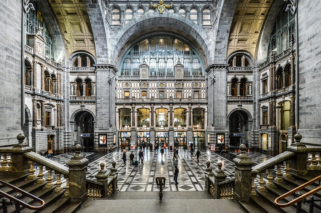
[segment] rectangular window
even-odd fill
[[[262,81],[262,94],[264,94],[268,92],[267,81],[267,79],[266,79]]]
[[[130,92],[129,91],[125,91],[124,93],[124,97],[125,99],[129,99],[130,97]]]
[[[263,113],[263,125],[268,125],[268,113],[269,112],[265,111]]]
[[[199,97],[199,91],[194,91],[194,99],[198,99]]]
[[[177,91],[176,94],[176,98],[180,98],[181,100],[182,96],[182,92],[181,91]]]
[[[159,94],[159,98],[161,99],[165,98],[165,96],[164,91],[160,91]]]
[[[142,98],[147,98],[147,91],[142,91]]]
[[[51,125],[51,114],[50,116],[51,113],[50,112],[46,112],[46,124],[47,126]]]

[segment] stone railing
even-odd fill
[[[113,162],[111,173],[107,174],[107,170],[104,170],[105,165],[101,163],[101,169],[96,176],[97,181],[86,179],[86,171],[88,160],[80,154],[82,148],[79,144],[75,146],[75,155],[66,163],[68,167],[51,160],[32,151],[32,148],[22,144],[25,138],[23,135],[18,135],[19,144],[11,147],[0,148],[1,159],[0,166],[0,176],[8,176],[19,177],[26,175],[28,180],[37,179],[37,184],[43,184],[45,188],[55,188],[55,192],[65,193],[63,195],[70,198],[72,202],[77,202],[84,201],[87,197],[94,198],[108,198],[112,194],[117,191],[117,175],[115,167],[117,163]],[[39,169],[38,175],[35,173],[34,165],[38,165]],[[46,179],[44,179],[44,173],[48,174]],[[62,182],[66,183],[64,188],[62,188]]]
[[[81,71],[87,72],[94,71],[95,71],[95,67],[72,67],[71,66],[70,71],[78,71],[76,72]]]
[[[270,62],[269,58],[268,60],[259,65],[259,70],[261,70],[269,66],[271,62]]]
[[[274,58],[276,62],[277,61],[280,60],[290,55],[292,50],[291,46],[290,48],[289,48],[278,55],[274,57],[276,58]]]
[[[70,100],[89,100],[94,101],[96,96],[70,96]]]
[[[253,96],[228,96],[228,100],[245,100],[243,101],[248,100],[253,100]]]
[[[231,71],[238,71],[240,72],[245,71],[253,71],[253,68],[251,67],[229,67],[228,70]]]
[[[228,180],[221,182],[218,184],[220,189],[219,190],[221,191],[220,195],[220,199],[234,199],[235,183],[235,179],[232,179]]]
[[[191,98],[162,98],[164,99],[156,98],[133,98],[127,99],[121,98],[117,98],[116,101],[118,103],[128,102],[133,103],[131,102],[141,103],[158,102],[173,102],[178,103],[180,102],[185,103],[189,102],[198,103],[207,103],[207,99],[203,99],[201,98],[197,99]]]
[[[29,53],[29,54],[33,54],[33,48],[27,45],[23,46],[25,47],[25,51]]]

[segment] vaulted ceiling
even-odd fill
[[[250,52],[256,59],[256,50],[258,43],[259,38],[265,19],[274,0],[239,0],[235,13],[230,31],[229,42],[228,46],[227,55],[228,57],[232,53],[239,50],[244,50]]]
[[[66,59],[74,52],[80,50],[89,52],[95,56],[96,55],[94,41],[93,33],[91,27],[90,21],[88,15],[85,4],[84,4],[83,0],[48,0],[54,12],[59,24],[62,33],[64,37],[64,41],[66,49]]]

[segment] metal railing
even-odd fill
[[[282,208],[288,207],[293,205],[297,203],[297,212],[299,212],[300,213],[302,209],[302,201],[307,202],[305,203],[310,203],[310,206],[309,213],[313,213],[314,203],[316,201],[321,201],[321,200],[314,200],[314,198],[312,198],[309,200],[307,200],[308,197],[313,195],[319,191],[320,189],[321,191],[321,186],[319,186],[312,190],[298,197],[297,197],[289,202],[281,204],[280,201],[291,195],[293,195],[297,192],[312,184],[317,181],[320,181],[321,179],[321,175],[305,183],[286,193],[278,197],[274,200],[274,204],[279,207]]]
[[[16,212],[20,212],[23,208],[27,208],[33,210],[37,210],[42,209],[45,205],[45,201],[23,190],[13,185],[0,180],[0,183],[9,187],[16,191],[17,191],[23,195],[27,196],[41,203],[42,204],[38,206],[34,206],[27,203],[22,200],[18,199],[19,196],[13,196],[5,192],[0,190],[0,194],[6,198],[10,200],[10,202],[5,202],[4,198],[3,200],[2,198],[2,204],[3,212],[6,213],[7,213],[7,207],[8,205],[12,205],[12,202],[15,203]],[[21,204],[23,207],[22,209],[20,206]]]

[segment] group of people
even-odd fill
[[[139,154],[139,159],[142,164],[143,164],[144,157],[144,153],[143,150],[140,150],[138,156]],[[130,157],[130,164],[132,165],[134,164],[134,160],[135,156],[133,152],[134,151],[132,151],[129,157]],[[126,164],[127,159],[126,151],[124,148],[123,153],[123,157],[122,155],[123,163]]]

